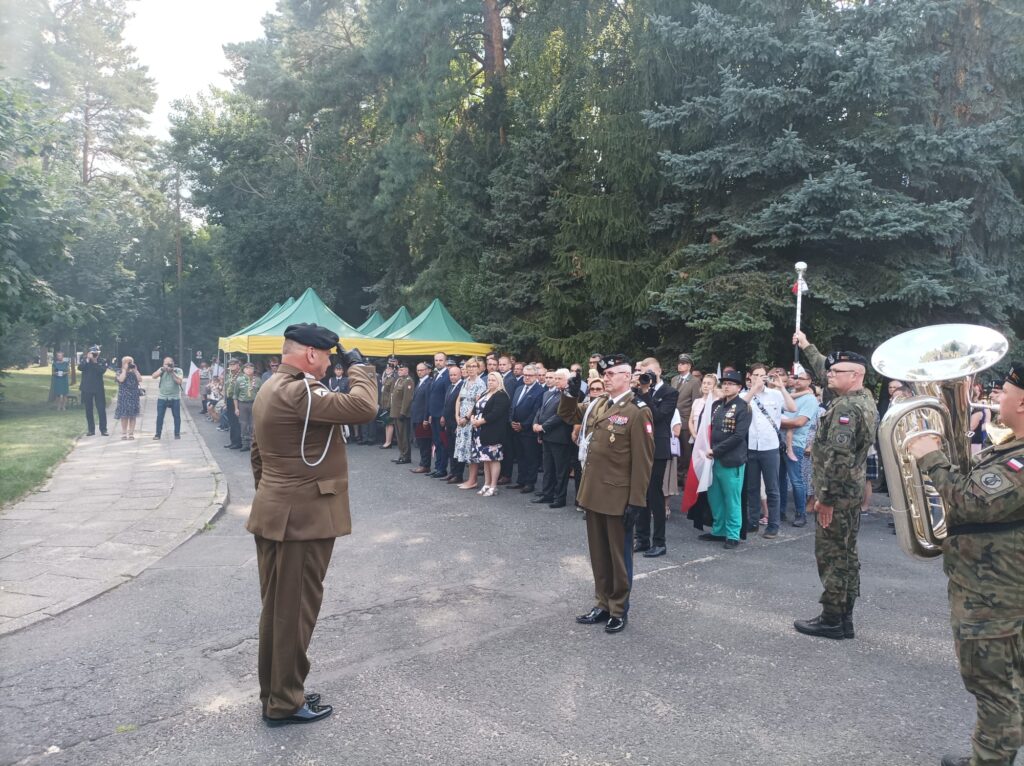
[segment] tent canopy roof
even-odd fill
[[[391,332],[399,329],[409,322],[412,318],[410,314],[405,306],[401,306],[395,313],[374,330],[366,333],[371,337],[383,338]]]
[[[476,342],[473,338],[451,315],[439,299],[435,299],[426,309],[399,329],[389,334],[387,338],[395,342],[395,354],[409,354],[434,353],[440,351],[451,354],[486,354],[490,349],[489,345]]]
[[[356,328],[359,333],[368,334],[379,328],[384,323],[384,319],[379,311],[375,310],[361,325]]]

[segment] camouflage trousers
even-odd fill
[[[857,537],[860,525],[860,503],[855,501],[835,505],[831,523],[827,529],[816,525],[815,554],[819,576],[823,586],[823,592],[819,600],[823,608],[823,614],[831,618],[836,618],[852,610],[856,599],[860,595],[859,559],[857,551]]]
[[[1024,747],[1024,627],[1019,627],[1016,634],[997,637],[968,638],[970,632],[965,625],[957,625],[954,621],[954,640],[962,678],[966,689],[976,698],[977,716],[972,742],[971,766],[1012,766],[1019,748]]]

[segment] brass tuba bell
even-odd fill
[[[915,329],[891,338],[878,347],[872,356],[872,366],[884,377],[903,381],[915,396],[892,404],[881,419],[878,431],[879,447],[891,500],[896,533],[900,547],[912,557],[928,559],[939,555],[946,535],[946,512],[943,500],[928,477],[922,474],[906,447],[913,438],[924,433],[936,434],[951,463],[963,473],[969,472],[971,465],[970,436],[970,390],[975,374],[996,364],[1008,351],[1007,339],[995,330],[981,326],[962,324],[944,324]]]

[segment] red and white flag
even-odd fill
[[[791,290],[794,295],[801,294],[806,294],[809,289],[807,284],[803,277],[799,277],[797,282],[792,285]]]
[[[710,448],[711,410],[714,399],[710,392],[705,399],[698,422],[697,433],[693,446],[692,453],[684,490],[682,504],[682,513],[686,513],[697,501],[699,493],[704,492],[711,486],[712,478],[713,459],[707,457],[706,453]]]
[[[193,361],[191,363],[188,379],[188,385],[186,394],[188,398],[199,398],[200,394],[200,373],[199,369]]]

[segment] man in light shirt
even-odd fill
[[[811,387],[812,381],[809,372],[801,367],[790,378],[793,388],[792,397],[797,406],[795,410],[786,408],[780,426],[784,438],[791,433],[792,449],[784,458],[780,473],[781,518],[785,518],[788,498],[788,484],[792,484],[794,501],[794,515],[792,523],[793,527],[803,527],[807,524],[806,513],[807,490],[803,480],[803,467],[807,438],[810,428],[817,421],[819,406],[817,399]]]
[[[783,409],[797,410],[796,404],[777,377],[768,375],[766,365],[756,364],[749,369],[750,386],[741,396],[750,406],[751,423],[748,435],[748,451],[746,469],[748,532],[756,532],[759,527],[760,499],[760,482],[764,481],[768,507],[768,521],[762,536],[769,539],[778,536],[780,521],[780,490],[779,486],[781,423]]]

